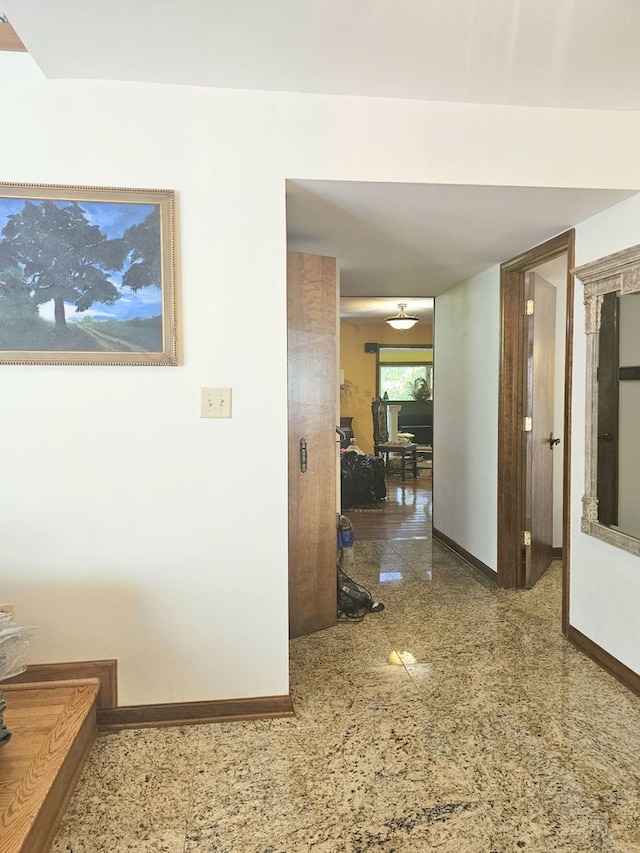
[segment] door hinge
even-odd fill
[[[534,314],[534,299],[530,299],[525,301],[525,314],[526,316],[530,316]]]
[[[532,418],[530,417],[525,417],[523,423],[523,431],[528,432],[532,431]]]
[[[521,543],[525,546],[530,546],[531,544],[531,532],[527,530],[525,530],[522,535],[523,543]]]

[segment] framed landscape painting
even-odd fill
[[[0,364],[176,365],[174,210],[174,192],[169,190],[125,189],[0,183]]]

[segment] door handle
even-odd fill
[[[559,444],[560,443],[560,439],[558,438],[554,438],[553,432],[551,432],[550,435],[549,439],[550,449],[553,449],[554,446]]]
[[[305,438],[300,438],[300,470],[302,473],[306,473],[307,469],[308,452],[307,451],[307,443]]]

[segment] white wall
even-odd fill
[[[436,325],[437,337],[436,353],[438,396],[434,411],[434,525],[496,572],[497,566],[497,431],[499,376],[500,308],[500,269],[495,267],[437,297]],[[563,438],[566,295],[566,280],[560,278],[552,283],[556,290],[556,328],[554,406],[554,435]],[[562,518],[562,446],[556,452],[553,483],[553,546],[560,547],[563,543]]]
[[[584,333],[583,286],[576,281],[575,307],[571,528],[571,569],[570,620],[571,624],[635,672],[640,672],[640,621],[637,616],[640,605],[640,560],[624,551],[594,539],[580,532],[581,498],[584,493],[584,379],[586,371],[586,337]],[[580,224],[576,230],[576,266],[640,243],[640,196],[636,196]]]
[[[625,187],[640,186],[640,115],[614,112],[606,122],[598,112],[551,110],[227,91],[109,82],[45,81],[27,54],[0,54],[1,89],[0,181],[170,188],[177,190],[182,365],[172,369],[124,367],[0,367],[0,442],[2,485],[0,492],[0,599],[16,602],[21,622],[39,625],[33,649],[33,662],[116,657],[119,662],[121,703],[164,702],[281,694],[288,690],[287,602],[285,220],[284,183],[287,178],[399,181],[503,185]],[[625,623],[618,612],[607,615],[616,624],[600,630],[599,611],[585,601],[586,575],[574,576],[581,630],[616,648]],[[232,386],[235,416],[229,421],[199,420],[199,386]],[[636,614],[640,585],[627,554],[619,554],[612,595],[626,602],[625,618]],[[597,542],[578,545],[575,562],[591,565]],[[495,555],[474,521],[473,536],[484,539],[476,554],[491,565]],[[238,303],[244,310],[242,336],[225,317]],[[531,134],[530,127],[553,121],[553,139]],[[495,351],[494,330],[487,329],[486,347]],[[625,582],[625,572],[633,575],[632,596]]]
[[[493,268],[437,297],[435,312],[435,343],[433,496],[434,526],[493,570],[497,570],[497,439],[500,321],[500,267]]]

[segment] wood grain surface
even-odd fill
[[[1,686],[8,706],[3,717],[6,724],[13,737],[0,751],[0,848],[3,853],[45,853],[54,835],[96,734],[96,700],[100,684],[95,678],[72,681]]]
[[[19,52],[26,52],[26,48],[10,23],[0,23],[0,50]]]

